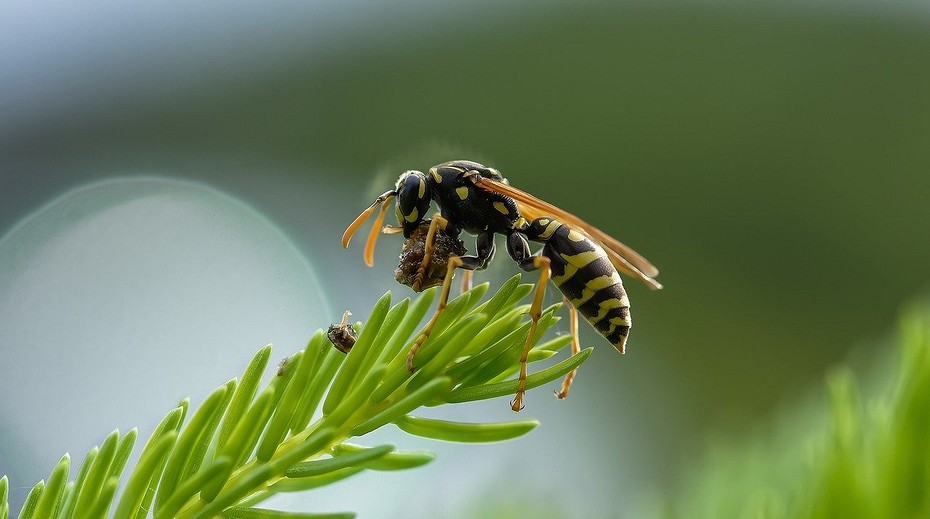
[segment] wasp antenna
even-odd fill
[[[374,209],[377,202],[376,202],[363,211],[346,229],[342,237],[342,246],[347,249],[351,238],[358,229],[370,216]]]
[[[375,246],[384,218],[387,209],[390,201],[394,195],[390,194],[381,201],[381,206],[378,215],[370,232],[365,246],[364,257],[366,265],[370,267],[373,266],[373,253]],[[378,200],[382,200],[380,196]]]
[[[378,205],[384,203],[389,198],[395,195],[395,191],[389,191],[382,194],[349,225],[342,236],[342,247],[347,248],[352,237],[358,229],[370,216]]]

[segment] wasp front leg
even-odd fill
[[[452,238],[459,236],[460,230],[449,225],[449,221],[438,213],[431,218],[423,248],[423,257],[411,287],[418,292],[423,288],[423,284],[431,267],[432,258],[435,251],[436,234],[440,229]],[[478,235],[476,242],[477,250],[477,255],[461,255],[461,268],[467,272],[463,277],[462,290],[464,292],[471,288],[471,271],[485,268],[495,253],[494,232],[484,231]]]
[[[420,333],[408,352],[406,360],[406,368],[412,373],[415,369],[414,360],[416,354],[425,341],[429,336],[439,317],[447,305],[450,288],[455,269],[462,266],[461,258],[457,256],[453,256],[448,260],[447,267],[447,272],[442,285],[440,296],[436,311],[434,315]]]
[[[408,353],[406,364],[408,370],[412,372],[415,370],[414,360],[417,352],[429,336],[440,316],[447,306],[452,282],[456,269],[462,269],[469,272],[478,268],[487,263],[487,258],[482,264],[482,259],[477,256],[451,256],[447,262],[447,269],[444,277],[436,311],[430,320],[420,333]],[[424,256],[431,248],[431,237],[428,233]],[[491,240],[492,248],[491,253],[493,253],[493,240]]]
[[[438,229],[446,229],[449,222],[438,213],[431,219],[427,234],[424,242],[423,257],[419,268],[410,287],[418,293],[421,289],[434,252],[435,242],[435,236]]]

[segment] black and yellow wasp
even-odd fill
[[[396,197],[395,209],[400,227],[386,226],[384,232],[403,232],[407,239],[425,221],[433,200],[441,211],[430,220],[421,272],[430,262],[429,252],[438,228],[451,237],[457,237],[463,231],[476,236],[476,254],[450,257],[436,313],[419,335],[408,355],[407,366],[412,372],[414,357],[447,303],[453,274],[458,267],[467,271],[485,268],[495,252],[494,235],[505,235],[507,252],[524,271],[541,271],[530,311],[531,325],[521,359],[519,387],[511,408],[521,410],[525,389],[527,355],[535,335],[537,322],[540,317],[546,283],[551,278],[570,304],[570,326],[573,337],[572,353],[580,351],[577,334],[577,311],[581,312],[594,327],[623,354],[631,325],[629,302],[618,271],[639,279],[655,290],[662,287],[655,279],[658,269],[638,253],[580,218],[509,185],[508,181],[496,170],[471,161],[457,160],[431,167],[428,174],[413,170],[403,173],[393,189],[381,194],[346,230],[341,241],[346,248],[353,234],[379,208],[378,215],[365,247],[365,262],[372,266],[374,245],[390,201]],[[557,396],[562,399],[567,395],[574,375],[573,371],[566,378]],[[544,244],[536,254],[530,253],[528,240]],[[414,280],[413,289],[419,291],[418,280]]]

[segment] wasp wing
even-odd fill
[[[551,216],[575,228],[579,229],[601,245],[607,254],[610,261],[617,269],[625,274],[639,279],[653,289],[659,289],[663,286],[654,279],[659,273],[657,268],[641,255],[626,245],[574,215],[553,205],[508,184],[477,175],[470,175],[472,182],[480,188],[514,198],[517,203],[522,215],[530,220],[545,216]]]

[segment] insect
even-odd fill
[[[289,367],[289,357],[284,357],[280,362],[277,369],[276,376],[282,377],[286,374]]]
[[[507,254],[525,271],[541,271],[530,309],[531,324],[521,356],[518,391],[511,405],[514,412],[522,409],[525,390],[527,357],[535,335],[547,283],[551,279],[569,303],[573,354],[580,351],[577,332],[577,311],[581,313],[622,354],[632,324],[628,298],[619,276],[620,272],[641,280],[652,289],[662,288],[655,278],[659,270],[637,252],[576,216],[514,187],[495,169],[470,161],[458,160],[435,165],[427,174],[414,170],[407,171],[400,176],[394,188],[382,194],[349,225],[342,238],[344,248],[358,228],[378,209],[378,213],[364,250],[365,263],[372,267],[374,247],[388,206],[396,198],[395,211],[400,226],[385,226],[384,233],[402,232],[408,240],[424,223],[432,202],[436,202],[440,212],[430,219],[421,264],[410,285],[417,291],[427,277],[433,250],[432,244],[438,231],[455,238],[463,231],[476,236],[476,254],[449,256],[436,312],[418,336],[408,353],[407,366],[413,372],[416,352],[427,338],[447,303],[452,279],[455,269],[469,271],[484,269],[495,253],[494,236],[499,233],[505,237]],[[567,376],[556,396],[566,398],[575,374],[574,370]],[[544,246],[535,254],[530,252],[529,240]]]
[[[331,324],[327,331],[327,337],[336,349],[346,354],[350,351],[357,341],[358,335],[356,331],[348,321],[351,312],[346,310],[343,315],[341,322],[338,324]]]

